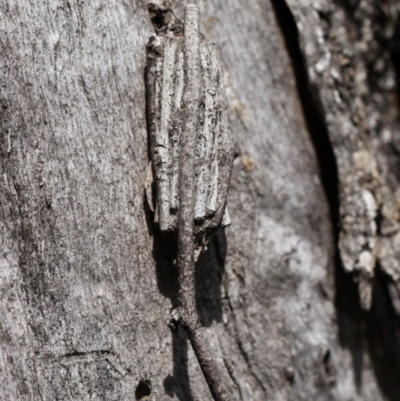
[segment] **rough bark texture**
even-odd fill
[[[399,137],[396,73],[400,70],[398,40],[397,5],[396,1],[260,0],[198,0],[202,18],[200,25],[206,38],[215,42],[222,61],[237,155],[228,199],[232,225],[217,235],[198,263],[196,274],[197,307],[209,344],[232,400],[364,400],[400,400],[399,295]],[[50,1],[5,0],[0,3],[0,289],[0,371],[2,400],[210,400],[209,390],[183,331],[169,328],[170,310],[177,306],[177,273],[174,267],[175,245],[162,237],[154,227],[143,195],[148,159],[144,76],[147,40],[153,31],[145,2],[137,0]],[[182,17],[183,1],[172,2],[178,16]],[[357,271],[358,287],[344,270]]]

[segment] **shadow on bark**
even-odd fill
[[[341,267],[337,267],[336,282],[336,304],[338,319],[340,344],[351,351],[353,359],[353,364],[357,389],[360,390],[362,385],[363,355],[367,350],[379,386],[386,399],[392,401],[400,401],[400,347],[399,324],[388,289],[390,278],[377,266],[373,292],[373,303],[369,312],[362,311],[359,304],[357,287],[353,280],[351,275],[345,273]]]
[[[351,353],[352,357],[355,384],[358,392],[360,392],[362,384],[363,356],[363,320],[361,307],[359,301],[357,285],[354,281],[352,275],[345,272],[340,260],[338,248],[335,250],[335,306],[337,315],[339,343],[343,348],[347,348]]]
[[[223,229],[219,229],[209,243],[208,248],[200,257],[196,265],[196,306],[201,326],[209,326],[215,321],[221,321],[222,317],[221,292],[221,285],[224,269],[227,246],[225,233]],[[152,221],[153,216],[147,205],[145,205],[149,234],[153,236],[153,256],[156,263],[156,269],[157,283],[160,293],[171,301],[172,309],[179,307],[178,290],[178,270],[175,262],[177,250],[176,243],[172,240],[164,237],[154,225]],[[188,368],[188,351],[189,343],[185,332],[179,325],[175,327],[171,327],[173,354],[173,376],[167,376],[164,381],[164,389],[170,397],[177,396],[180,401],[194,401],[191,392]]]
[[[171,329],[173,350],[173,365],[174,367],[173,376],[167,376],[164,381],[164,388],[167,394],[172,398],[175,394],[180,401],[194,401],[191,393],[189,373],[188,372],[188,347],[189,343],[185,331],[178,325],[176,329]]]
[[[164,237],[155,226],[153,233],[153,256],[156,262],[156,273],[158,289],[163,296],[170,299],[172,310],[179,306],[178,291],[178,274],[177,267],[175,262],[177,250],[175,242]],[[170,397],[177,396],[180,401],[188,400],[193,401],[191,393],[188,369],[188,340],[185,332],[179,325],[175,326],[171,323],[171,327],[173,355],[173,375],[168,375],[164,381],[164,387],[165,391]]]
[[[390,278],[377,266],[373,294],[373,303],[371,309],[366,318],[366,334],[369,352],[375,374],[383,394],[391,401],[400,400],[400,341],[399,322],[388,289],[390,282]]]
[[[220,322],[222,319],[222,310],[221,291],[222,279],[225,267],[225,261],[227,250],[227,241],[224,229],[219,229],[209,243],[208,248],[200,257],[196,265],[196,301],[197,311],[201,325],[207,327],[211,325],[213,321]]]

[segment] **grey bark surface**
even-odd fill
[[[399,69],[397,3],[388,1],[262,0],[199,0],[201,30],[208,40],[215,42],[222,64],[236,154],[228,201],[232,225],[216,235],[198,262],[196,270],[197,311],[218,368],[232,400],[400,400],[400,356],[399,337],[399,198],[398,191],[399,135],[396,73]],[[163,237],[153,225],[153,216],[144,199],[149,147],[146,122],[145,84],[146,44],[153,31],[145,2],[117,0],[53,0],[49,1],[3,0],[0,5],[0,347],[0,400],[41,400],[211,400],[209,390],[183,330],[169,328],[170,312],[178,303],[176,245]],[[173,9],[181,19],[184,1],[173,1]]]

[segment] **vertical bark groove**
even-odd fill
[[[307,73],[306,64],[300,47],[298,30],[292,13],[285,0],[271,0],[274,10],[293,68],[297,90],[308,131],[312,140],[318,162],[319,172],[324,189],[326,197],[330,207],[330,212],[335,238],[338,239],[339,213],[339,200],[338,175],[336,161],[331,144],[327,127],[318,97],[313,88]]]

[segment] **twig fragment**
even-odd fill
[[[206,42],[199,32],[199,12],[195,4],[186,5],[183,25],[173,17],[173,12],[165,8],[158,10],[155,5],[151,5],[152,14],[168,21],[168,26],[163,26],[158,17],[156,29],[161,35],[151,37],[148,47],[148,63],[146,80],[148,100],[148,123],[151,142],[152,161],[157,191],[156,197],[155,220],[163,233],[176,237],[178,246],[179,294],[180,306],[178,310],[178,320],[187,333],[205,378],[215,401],[228,401],[228,396],[209,349],[197,315],[195,296],[195,261],[208,239],[217,228],[229,224],[226,207],[226,200],[233,159],[233,147],[228,125],[227,109],[221,73],[214,45]]]

